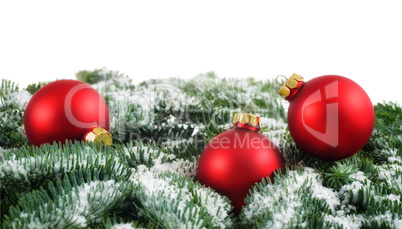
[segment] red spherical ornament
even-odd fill
[[[197,176],[200,183],[205,185],[228,197],[237,212],[240,212],[242,207],[245,205],[244,200],[250,189],[256,182],[260,182],[262,178],[267,177],[273,178],[274,171],[284,167],[283,158],[276,146],[264,135],[259,132],[259,117],[248,114],[240,113],[235,115],[234,123],[236,127],[218,135],[210,141],[203,151],[199,159]]]
[[[280,93],[284,98],[290,102],[288,113],[288,124],[290,133],[296,144],[306,153],[317,158],[325,160],[339,160],[352,156],[357,152],[366,144],[370,137],[374,127],[374,109],[370,99],[365,91],[355,82],[347,78],[336,75],[327,75],[315,78],[307,82],[303,82],[303,78],[294,73],[292,76],[281,89]]]
[[[51,143],[60,141],[63,143],[67,140],[80,140],[99,134],[101,128],[109,131],[109,112],[106,103],[98,92],[89,85],[80,81],[74,80],[59,80],[46,85],[36,92],[28,103],[25,113],[24,124],[27,137],[29,141],[32,145],[38,146],[45,143]]]

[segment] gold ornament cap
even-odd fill
[[[245,112],[245,108],[249,106],[254,108],[254,112],[255,110],[254,106],[248,105],[243,108],[243,112],[241,113],[236,113],[234,116],[233,120],[233,124],[238,127],[240,127],[257,130],[257,132],[260,128],[260,117],[254,114],[246,113]]]
[[[100,127],[96,127],[94,128],[93,128],[86,133],[84,139],[86,141],[97,142],[95,143],[102,142],[104,146],[105,145],[111,146],[113,141],[112,139],[112,135],[106,130]]]
[[[292,99],[293,97],[304,82],[302,77],[299,75],[295,73],[293,73],[291,77],[289,79],[282,75],[277,76],[276,81],[278,84],[282,86],[280,90],[279,91],[279,95],[285,99],[288,100]],[[281,77],[282,77],[286,79],[286,80],[285,84],[282,85],[277,79]]]

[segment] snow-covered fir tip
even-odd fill
[[[93,181],[82,185],[77,187],[71,194],[73,203],[79,203],[74,205],[74,209],[78,212],[75,212],[76,217],[84,222],[88,221],[97,220],[101,220],[97,217],[99,217],[105,209],[111,206],[112,202],[124,194],[118,189],[121,184],[113,180],[109,180],[107,181]]]
[[[6,96],[7,99],[3,101],[6,103],[1,105],[6,105],[10,106],[11,105],[15,105],[19,108],[21,109],[25,109],[32,96],[27,90],[20,90]]]
[[[328,226],[328,228],[334,228],[333,225],[336,225],[341,226],[346,229],[357,229],[361,228],[361,224],[364,218],[361,214],[357,215],[353,214],[345,214],[345,210],[338,210],[335,215],[326,214],[324,217],[325,225],[326,226]]]
[[[8,154],[11,149],[4,149],[4,148],[0,146],[0,158],[3,158],[5,154]],[[0,171],[0,175],[1,177],[1,173]]]
[[[114,161],[115,163],[113,167],[116,175],[120,175],[124,172],[123,167],[120,163],[119,158],[104,154],[90,147],[84,147],[83,149],[67,154],[59,150],[55,152],[44,152],[34,156],[18,157],[12,153],[8,155],[0,163],[0,178],[11,176],[18,180],[23,179],[28,182],[38,176],[48,176],[50,171],[54,177],[61,177],[61,175],[81,167],[89,167],[96,161],[99,166],[105,166],[107,161],[111,162]],[[1,182],[0,186],[3,185]]]
[[[181,158],[177,158],[177,156],[172,154],[166,154],[157,150],[158,149],[153,150],[147,147],[141,147],[141,153],[139,148],[135,146],[130,149],[130,150],[135,156],[137,163],[140,164],[141,162],[140,157],[147,159],[147,158],[152,157],[153,166],[149,168],[143,165],[139,165],[138,168],[139,171],[146,168],[153,174],[159,174],[163,172],[169,171],[174,172],[178,174],[183,175],[190,179],[190,178],[195,177],[197,168],[197,163],[195,160],[191,161]],[[124,151],[126,155],[129,155],[129,152],[127,148],[125,148]],[[140,155],[143,154],[143,156]]]
[[[155,163],[153,167],[151,167],[150,171],[157,174],[165,171],[169,171],[178,173],[178,174],[186,176],[188,178],[195,177],[197,169],[197,162],[195,161],[192,162],[188,160],[183,159],[183,158],[178,159],[177,160],[175,155],[166,155],[162,153],[161,153],[158,158],[154,159],[154,163]],[[170,160],[172,161],[163,163],[161,159],[166,158]]]
[[[99,222],[107,209],[120,200],[123,195],[123,193],[120,186],[124,186],[127,185],[111,180],[106,181],[94,181],[77,186],[72,188],[71,192],[66,193],[60,192],[59,196],[55,198],[55,201],[43,202],[37,208],[38,211],[30,214],[26,212],[22,211],[18,217],[13,219],[11,223],[16,228],[51,228],[58,227],[62,228],[67,227],[87,227],[89,223]]]
[[[264,220],[260,222],[261,226],[269,228],[282,228],[289,227],[291,223],[295,223],[301,227],[306,227],[307,223],[302,221],[303,212],[309,214],[301,209],[303,209],[309,195],[313,198],[324,200],[333,213],[340,203],[338,194],[331,189],[327,188],[322,185],[322,180],[319,173],[316,173],[313,168],[306,167],[302,173],[297,171],[289,171],[289,175],[276,181],[274,185],[269,185],[263,186],[259,192],[254,192],[249,198],[250,201],[243,211],[243,221],[247,223],[252,224],[261,216]],[[267,218],[265,214],[270,214]]]
[[[268,128],[281,129],[286,129],[287,126],[285,122],[281,119],[276,119],[265,117],[261,117],[260,120],[260,126]]]
[[[152,167],[148,167],[144,165],[138,165],[130,179],[132,181],[143,189],[144,198],[139,199],[143,199],[148,208],[155,209],[157,216],[161,218],[166,217],[172,219],[166,224],[178,226],[182,228],[198,226],[202,224],[201,218],[199,224],[189,224],[188,219],[182,218],[175,213],[169,214],[156,206],[165,204],[169,209],[175,206],[182,213],[185,211],[191,211],[200,212],[202,207],[209,213],[215,225],[219,225],[221,229],[229,226],[233,223],[228,219],[231,208],[228,199],[208,188],[203,187],[198,184],[194,185],[190,179],[196,175],[196,162],[191,162],[182,158],[177,159],[175,155],[160,153],[158,157],[154,158]],[[186,210],[197,197],[201,206],[194,206],[188,210]],[[174,178],[176,176],[182,177],[180,183]],[[192,212],[187,212],[186,218],[191,216]],[[175,175],[165,175],[167,174],[177,174]],[[191,187],[189,191],[188,185]]]
[[[140,228],[132,226],[132,224],[128,223],[117,223],[119,224],[115,224],[111,226],[111,229],[146,229],[144,228]]]
[[[144,166],[139,166],[136,174],[132,176],[132,181],[140,186],[140,191],[136,195],[142,202],[144,206],[145,215],[151,214],[163,223],[164,227],[179,228],[201,228],[204,222],[198,213],[202,211],[206,211],[213,222],[221,228],[225,228],[233,223],[229,220],[228,212],[231,208],[228,200],[213,191],[198,184],[194,184],[183,177],[169,171],[157,175]],[[197,205],[193,205],[194,201],[199,201]]]

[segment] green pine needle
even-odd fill
[[[329,169],[329,171],[324,174],[326,179],[327,179],[326,182],[329,188],[330,187],[338,190],[339,189],[344,185],[351,183],[351,182],[355,180],[349,176],[359,170],[353,165],[344,166],[343,164],[337,163]]]

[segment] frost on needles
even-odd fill
[[[212,73],[203,74],[189,80],[176,79],[150,80],[134,85],[127,76],[118,72],[100,69],[93,71],[82,71],[76,74],[78,79],[90,84],[101,93],[108,105],[111,117],[111,131],[115,143],[110,147],[82,142],[72,142],[48,144],[37,148],[30,146],[24,133],[23,118],[26,105],[33,94],[47,82],[40,82],[21,89],[12,81],[2,80],[0,90],[0,174],[1,226],[5,228],[32,228],[39,227],[62,228],[392,228],[402,228],[402,154],[401,150],[402,110],[399,105],[389,102],[375,105],[376,123],[372,137],[363,149],[352,157],[336,162],[321,161],[304,154],[293,142],[286,125],[286,104],[278,98],[274,81],[257,81],[252,78],[244,79],[220,79]],[[262,119],[262,133],[268,136],[279,148],[286,164],[286,172],[276,175],[274,185],[268,179],[264,179],[252,188],[246,200],[247,205],[239,215],[235,215],[228,199],[214,191],[199,184],[196,175],[197,161],[205,145],[215,136],[230,128],[231,117],[247,104],[253,105]]]

